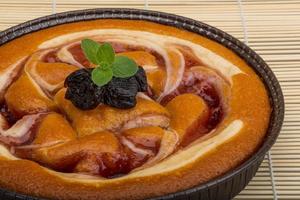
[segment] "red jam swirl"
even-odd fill
[[[87,174],[99,175],[103,177],[110,178],[121,176],[128,173],[134,169],[141,166],[158,153],[161,141],[155,140],[141,139],[138,141],[127,138],[131,142],[138,148],[153,153],[149,154],[141,154],[133,151],[119,140],[121,146],[118,154],[111,155],[105,153],[93,155],[75,154],[63,160],[55,166],[45,166],[62,172],[75,172],[84,173],[85,169],[88,169]],[[196,122],[190,126],[180,146],[184,147],[213,130],[221,121],[224,116],[224,110],[220,94],[212,82],[205,80],[206,79],[193,76],[192,78],[188,77],[187,72],[192,66],[204,66],[203,64],[196,56],[189,52],[190,49],[181,47],[181,53],[183,54],[185,61],[185,74],[179,86],[172,92],[163,98],[160,103],[164,106],[175,97],[182,94],[189,93],[195,94],[202,98],[207,104],[209,111],[207,119],[196,120]],[[165,68],[165,62],[162,56],[156,51],[140,46],[135,46],[119,43],[111,43],[116,53],[142,50],[148,52],[154,56],[159,67]],[[85,67],[93,67],[86,58],[81,49],[80,44],[75,44],[69,47],[68,50],[76,61]],[[5,103],[0,110],[1,114],[5,117],[9,124],[12,125],[18,120],[8,109]],[[42,59],[46,63],[62,62],[57,55],[58,50],[53,50],[44,55]],[[30,159],[30,157],[27,151],[17,151],[16,153],[18,157]],[[150,87],[147,93],[151,98],[154,98]]]
[[[47,63],[51,63],[62,62],[58,57],[57,55],[57,51],[51,51],[49,52],[43,56],[42,60]]]
[[[20,119],[16,117],[9,109],[6,103],[4,102],[0,107],[0,113],[6,120],[10,127],[18,121],[16,120],[18,120]]]
[[[197,121],[189,128],[187,133],[186,133],[181,146],[186,146],[197,139],[206,134],[216,127],[222,119],[224,115],[224,109],[221,100],[220,94],[211,82],[209,82],[202,78],[198,78],[194,76],[188,77],[192,74],[184,73],[183,80],[180,84],[177,89],[172,92],[164,97],[161,101],[161,105],[166,105],[170,101],[177,96],[182,94],[189,93],[195,94],[201,97],[206,103],[209,109],[209,114],[207,119],[203,123],[203,119]]]

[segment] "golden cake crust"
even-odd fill
[[[166,26],[144,21],[126,20],[95,20],[87,22],[79,22],[61,25],[29,34],[15,40],[0,47],[0,71],[4,70],[9,66],[22,58],[35,52],[40,44],[45,41],[60,35],[74,32],[95,29],[114,28],[130,30],[142,30],[160,34],[173,36],[199,44],[212,51],[239,67],[243,73],[232,76],[232,83],[231,98],[229,102],[230,111],[229,114],[216,129],[216,134],[227,127],[233,119],[239,119],[243,122],[243,126],[238,134],[196,159],[178,168],[160,173],[155,173],[150,176],[131,176],[103,181],[86,178],[71,177],[45,168],[32,161],[26,160],[10,160],[4,157],[0,156],[0,186],[12,190],[25,194],[48,198],[59,199],[102,199],[109,200],[120,199],[125,200],[140,199],[162,195],[186,189],[208,181],[222,174],[235,167],[245,160],[254,153],[262,142],[267,129],[271,110],[266,90],[259,78],[249,66],[240,58],[235,54],[221,45],[199,35],[172,27]],[[52,109],[53,105],[46,103],[41,108],[48,108]]]

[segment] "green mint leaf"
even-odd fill
[[[100,67],[104,70],[110,69],[111,67],[111,65],[105,62],[101,62],[100,65]]]
[[[100,44],[92,40],[88,39],[85,39],[81,41],[81,49],[82,49],[84,53],[86,58],[92,63],[95,64],[99,64],[97,56],[97,53],[100,47]]]
[[[114,62],[115,58],[115,53],[113,48],[111,44],[107,43],[103,43],[100,47],[97,52],[97,58],[99,62],[103,62],[106,63],[110,65]]]
[[[125,56],[116,56],[115,59],[114,63],[112,65],[113,76],[121,78],[125,78],[133,76],[138,70],[138,67],[134,60],[131,59]]]
[[[113,73],[111,68],[109,68],[105,70],[99,67],[98,67],[94,69],[93,68],[92,75],[92,80],[96,85],[101,86],[105,85],[106,84],[112,79],[113,75]]]

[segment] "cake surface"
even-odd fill
[[[0,152],[0,186],[19,192],[40,197],[59,199],[142,199],[184,190],[208,181],[227,172],[240,164],[255,152],[263,140],[267,129],[271,110],[266,89],[257,75],[245,62],[231,51],[219,44],[196,34],[175,28],[145,21],[125,20],[95,20],[60,25],[23,36],[0,47],[0,89],[1,113]],[[94,67],[85,58],[80,48],[80,39],[91,38],[99,42],[110,42],[118,55],[125,55],[131,58],[146,71],[149,87],[147,92],[138,94],[135,108],[123,110],[100,104],[94,110],[84,111],[77,108],[64,98],[66,90],[63,84],[66,77],[77,69]]]

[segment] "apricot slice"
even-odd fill
[[[169,113],[164,107],[152,100],[140,97],[137,97],[137,103],[135,107],[130,109],[119,109],[108,106],[102,104],[94,109],[85,111],[77,108],[68,100],[64,98],[66,89],[62,89],[56,94],[54,99],[57,104],[61,109],[68,117],[72,122],[73,127],[75,128],[78,133],[80,137],[87,135],[92,134],[96,132],[107,130],[115,132],[120,132],[125,129],[133,128],[137,127],[154,125],[155,126],[167,127],[169,124]]]
[[[35,138],[32,143],[32,144],[45,145],[50,144],[55,142],[59,142],[60,143],[75,139],[77,137],[76,133],[73,129],[69,123],[62,115],[55,113],[51,113],[46,116],[43,119],[40,123],[38,128],[37,129],[36,137]]]
[[[8,89],[5,95],[5,100],[7,104],[9,109],[15,116],[20,117],[24,116],[24,115],[55,110],[56,108],[55,104],[52,100],[48,98],[38,85],[25,73],[23,73],[18,80],[13,83]]]
[[[31,158],[35,159],[35,155],[42,156],[47,156],[47,150],[52,147],[69,141],[75,139],[77,137],[75,132],[66,119],[62,115],[55,113],[51,113],[49,114],[45,114],[40,117],[39,122],[36,123],[34,127],[30,129],[30,133],[33,140],[30,144],[16,147],[16,153],[19,157],[26,158]]]
[[[65,79],[69,74],[78,69],[78,67],[75,67],[75,66],[63,63],[50,63],[38,62],[35,68],[35,70],[37,78],[41,79],[51,86],[55,87],[55,86],[59,85],[62,87]]]
[[[208,117],[209,112],[208,108],[206,104],[202,98],[196,95],[187,93],[189,94],[185,94],[177,96],[170,101],[166,106],[171,115],[170,128],[174,129],[177,133],[179,135],[180,141],[182,141],[187,133],[189,128],[196,124],[200,124],[205,122],[205,121]]]
[[[112,168],[117,164],[113,162],[115,162],[120,155],[120,149],[121,147],[118,140],[114,134],[109,132],[100,132],[102,133],[97,133],[80,138],[69,141],[59,145],[48,148],[43,149],[33,152],[32,159],[58,170],[69,170],[73,171],[73,169],[78,172],[86,172],[90,173],[97,174],[101,173],[99,167],[101,167],[101,161],[106,162],[102,164]]]
[[[134,60],[140,66],[153,66],[153,67],[157,66],[156,57],[151,54],[145,51],[130,51],[128,52],[118,53],[118,55],[123,55],[128,57]]]

